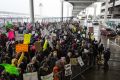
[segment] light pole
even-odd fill
[[[97,6],[98,5],[94,4],[94,20],[96,20],[96,10]]]
[[[40,10],[40,18],[42,18],[42,5],[43,7],[42,3],[39,4]]]
[[[40,23],[42,20],[42,5],[43,7],[42,3],[39,4],[40,10]]]
[[[64,0],[61,0],[61,20],[63,23],[63,16],[64,10],[63,12],[64,8]]]
[[[29,0],[30,4],[30,22],[32,23],[33,27],[35,27],[34,22],[34,1],[33,0]]]

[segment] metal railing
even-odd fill
[[[28,17],[0,17],[0,23],[4,23],[4,24],[9,21],[10,22],[30,22],[30,18]],[[61,20],[61,18],[59,17],[47,17],[49,18],[45,17],[47,18],[35,18],[35,23],[36,21],[43,22],[60,22]],[[70,20],[72,18],[70,17],[65,17],[64,16],[63,21]]]

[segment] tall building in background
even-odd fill
[[[107,18],[114,18],[115,19],[120,18],[120,0],[108,0],[108,6],[107,10],[108,8]],[[106,10],[105,6],[106,8],[106,2],[103,2],[101,8],[101,18],[104,18],[105,12],[105,8]]]

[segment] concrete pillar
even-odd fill
[[[64,0],[61,0],[61,20],[63,23],[63,14],[64,10],[63,12],[64,8]]]
[[[98,5],[94,4],[94,20],[96,20],[96,10],[97,6]]]
[[[69,5],[67,5],[67,17],[69,17]]]
[[[43,7],[42,3],[39,4],[40,10],[40,18],[42,18],[42,7]]]
[[[105,8],[104,20],[105,23],[107,20],[108,10],[109,0],[106,0],[105,3],[106,3]]]
[[[30,4],[30,21],[33,25],[34,28],[34,1],[33,0],[29,0]]]

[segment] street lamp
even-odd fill
[[[40,10],[40,18],[42,18],[42,5],[43,7],[42,3],[39,4]]]

